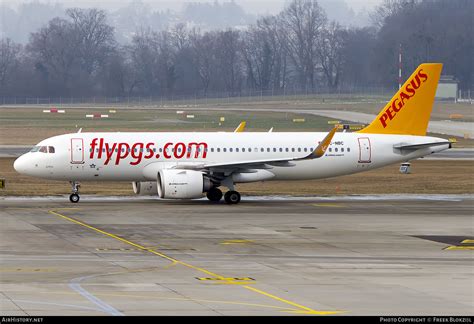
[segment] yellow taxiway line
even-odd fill
[[[105,231],[75,219],[59,213],[54,210],[48,210],[49,213],[76,224],[117,240],[135,247],[137,249],[151,253],[169,261],[174,265],[178,264],[214,277],[224,283],[228,281],[229,284],[236,284],[224,276],[223,276],[200,267],[197,267],[188,263],[178,260],[154,249],[148,248],[125,239],[121,237]],[[303,314],[311,314],[320,315],[337,314],[344,312],[342,311],[324,311],[314,310],[310,308],[285,299],[276,296],[256,288],[246,285],[241,285],[241,287],[254,292],[292,306],[297,308],[292,310],[288,310],[285,312],[289,312]]]

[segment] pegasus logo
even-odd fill
[[[416,91],[420,88],[420,86],[428,80],[428,75],[422,71],[424,69],[420,69],[416,75],[410,81],[405,87],[404,89],[399,92],[398,96],[393,99],[386,109],[383,114],[379,119],[383,127],[386,128],[389,121],[393,120],[397,113],[405,106],[405,102],[416,95]]]

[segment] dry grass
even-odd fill
[[[305,195],[336,195],[359,194],[386,194],[390,193],[405,194],[409,193],[418,194],[474,194],[474,165],[472,161],[455,161],[419,160],[412,163],[412,174],[404,175],[399,173],[397,165],[362,173],[330,179],[305,181],[285,182],[280,181],[260,183],[242,184],[237,187],[243,195],[266,195],[271,194],[300,196]],[[6,189],[0,189],[0,196],[31,196],[62,195],[70,192],[70,185],[66,182],[43,180],[21,175],[15,172],[12,166],[14,159],[6,158],[0,158],[0,177],[7,180]],[[133,195],[131,183],[125,182],[84,182],[81,189],[81,193],[86,194],[113,195]]]
[[[246,131],[265,131],[272,127],[277,131],[327,131],[330,127],[327,122],[332,119],[313,115],[290,113],[293,108],[346,110],[376,113],[380,108],[380,103],[354,103],[350,105],[312,101],[292,101],[294,102],[251,103],[230,104],[226,106],[219,106],[223,111],[208,111],[203,106],[202,111],[195,111],[196,119],[188,120],[183,116],[179,117],[176,113],[176,109],[129,109],[119,110],[108,119],[98,120],[85,119],[85,113],[101,112],[106,114],[108,110],[103,107],[74,109],[67,109],[67,114],[42,114],[42,107],[24,108],[0,108],[0,144],[15,145],[33,145],[46,138],[77,131],[76,127],[83,127],[85,131],[105,131],[112,132],[119,131],[123,132],[132,131],[158,131],[162,132],[171,131],[231,131],[243,120],[247,121]],[[433,113],[448,118],[450,113],[472,113],[474,105],[444,103],[435,105]],[[456,137],[457,141],[456,147],[474,147],[474,140]],[[287,109],[289,113],[263,112],[250,111],[252,108],[270,108]],[[294,123],[293,118],[306,118],[306,123]],[[229,108],[248,108],[249,111],[229,111]],[[219,116],[225,116],[226,120],[224,124],[219,125]],[[455,137],[436,134],[428,134],[437,137],[448,138]]]

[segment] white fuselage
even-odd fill
[[[126,181],[156,181],[156,170],[174,168],[193,165],[207,165],[215,163],[232,163],[273,159],[298,158],[307,156],[327,134],[315,132],[261,133],[257,132],[235,133],[197,133],[78,133],[62,135],[49,138],[39,143],[37,147],[54,147],[54,153],[50,153],[46,150],[26,153],[15,161],[15,169],[22,173],[33,176],[56,180],[81,181],[87,180]],[[236,178],[235,182],[247,182],[265,180],[297,180],[326,178],[365,171],[417,158],[447,149],[449,144],[427,147],[416,150],[402,151],[393,147],[402,143],[412,145],[428,143],[446,142],[445,139],[421,136],[344,133],[336,133],[327,151],[321,158],[295,161],[290,165],[282,166],[274,165],[265,170],[273,175],[262,178],[256,177]]]

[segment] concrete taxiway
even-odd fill
[[[83,196],[79,205],[67,203],[66,197],[44,198],[0,198],[0,315],[309,315],[424,315],[472,315],[474,307],[474,199],[472,195],[438,196],[370,196],[329,198],[245,198],[240,205],[210,204],[206,201],[181,202],[136,198],[107,198]]]

